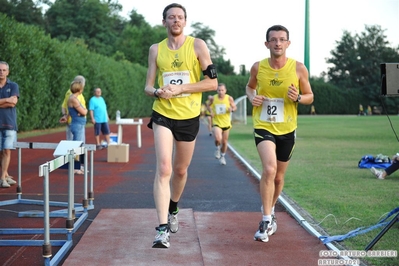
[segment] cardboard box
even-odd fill
[[[129,144],[112,144],[108,146],[107,151],[107,162],[113,162],[124,163],[129,161]]]

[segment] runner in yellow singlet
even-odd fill
[[[186,26],[187,18],[186,10],[182,5],[174,3],[164,7],[162,24],[167,30],[168,37],[159,43],[154,44],[149,48],[148,65],[145,92],[148,96],[154,97],[153,110],[149,127],[153,129],[156,159],[154,163],[156,167],[154,185],[154,198],[159,224],[156,228],[156,236],[152,248],[166,248],[170,247],[169,232],[175,233],[179,230],[177,216],[179,210],[177,206],[184,189],[187,179],[187,171],[193,155],[196,137],[199,130],[199,119],[201,110],[202,92],[215,91],[218,85],[216,68],[212,63],[208,47],[203,40],[189,36],[184,35],[183,30]],[[157,72],[159,88],[154,88]]]
[[[270,57],[254,63],[250,71],[250,77],[246,89],[246,93],[253,106],[253,118],[255,143],[262,163],[262,173],[260,183],[260,191],[262,203],[262,219],[254,236],[257,241],[267,242],[270,235],[274,234],[277,229],[277,225],[274,207],[284,185],[284,176],[295,146],[295,131],[297,127],[297,104],[309,105],[313,103],[314,96],[309,81],[309,74],[305,65],[286,56],[286,51],[290,44],[289,31],[281,25],[274,25],[267,30],[265,46],[270,51]]]
[[[230,130],[232,128],[231,119],[231,113],[237,110],[233,97],[225,93],[227,90],[225,84],[220,83],[217,90],[217,94],[213,96],[210,102],[210,112],[212,117],[213,125],[213,130],[215,141],[216,150],[215,152],[215,156],[219,161],[221,165],[226,165],[225,154],[227,150],[228,139]]]

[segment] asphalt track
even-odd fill
[[[201,125],[185,191],[179,204],[181,211],[179,215],[180,229],[177,233],[171,235],[171,247],[167,249],[151,249],[157,223],[152,191],[155,166],[155,158],[152,131],[146,127],[148,119],[143,119],[142,136],[142,148],[137,147],[136,126],[123,126],[123,142],[130,144],[129,163],[107,163],[107,150],[102,150],[94,152],[94,208],[88,211],[88,217],[73,235],[73,246],[61,260],[59,265],[256,265],[287,265],[303,266],[318,265],[320,250],[327,250],[326,246],[300,226],[281,205],[276,206],[278,230],[267,243],[255,242],[253,237],[261,217],[260,209],[259,182],[230,151],[226,154],[227,166],[220,165],[213,155],[214,149],[213,138],[209,136],[205,126]],[[20,187],[22,191],[22,198],[43,200],[43,179],[38,176],[38,166],[52,159],[54,150],[38,149],[22,149],[22,181]],[[42,254],[42,247],[20,246],[0,246],[0,260],[3,265],[44,265]],[[25,210],[43,210],[43,206],[37,206],[17,204],[13,205],[0,206],[1,228],[43,228],[43,218],[18,217],[18,212]],[[59,169],[51,173],[50,190],[52,201],[67,201],[67,170]],[[48,135],[17,140],[21,142],[59,143],[65,137],[65,131]],[[16,186],[9,188],[0,188],[0,201],[17,199]],[[83,195],[82,183],[83,175],[75,175],[75,202],[80,203]],[[13,151],[9,173],[16,179],[18,172],[18,153]],[[43,235],[7,235],[1,234],[0,239],[43,239]],[[65,228],[65,218],[51,218],[51,228]],[[85,131],[87,143],[94,143],[92,127]],[[66,239],[64,234],[52,234],[50,239]],[[52,246],[53,257],[59,252],[59,248]],[[111,131],[117,133],[117,126],[112,123]]]

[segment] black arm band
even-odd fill
[[[209,78],[213,79],[217,78],[217,73],[216,68],[214,64],[210,64],[212,65],[208,65],[207,69],[203,71],[203,75],[207,75]]]

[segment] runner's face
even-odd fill
[[[217,90],[219,97],[220,97],[224,96],[226,92],[226,88],[223,86],[219,86]]]
[[[286,51],[290,44],[290,42],[287,37],[287,33],[284,31],[270,31],[269,34],[268,39],[265,43],[266,47],[270,50],[272,56],[276,56],[277,57],[285,55]]]
[[[186,25],[186,21],[184,11],[180,8],[170,8],[167,12],[166,20],[163,21],[164,26],[168,29],[168,31],[171,35],[176,36],[183,34],[183,30]]]

